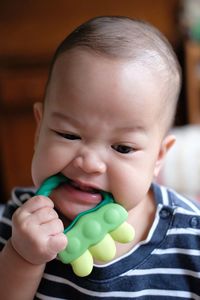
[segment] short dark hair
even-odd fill
[[[49,79],[50,80],[53,67],[58,57],[67,51],[75,48],[79,48],[93,51],[99,54],[112,58],[130,60],[138,60],[145,66],[150,67],[164,75],[165,90],[169,92],[170,97],[165,101],[171,101],[166,103],[165,108],[169,108],[168,123],[168,127],[171,127],[174,121],[176,109],[181,83],[181,69],[174,51],[171,45],[162,33],[156,28],[150,24],[142,20],[138,20],[123,16],[100,16],[87,21],[78,27],[63,40],[55,52],[51,65]]]

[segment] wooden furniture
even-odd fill
[[[5,68],[0,70],[0,122],[1,150],[0,154],[1,172],[1,183],[3,187],[1,189],[1,202],[5,202],[3,197],[8,197],[11,189],[16,185],[21,186],[29,185],[32,183],[30,170],[31,168],[31,162],[34,146],[34,138],[35,124],[32,110],[33,102],[42,101],[47,77],[47,67],[39,67],[35,68],[27,65],[26,67]]]
[[[185,43],[185,47],[186,69],[186,79],[187,99],[188,119],[189,123],[194,124],[200,124],[200,43],[196,43],[192,41],[188,41]]]

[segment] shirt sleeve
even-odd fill
[[[0,251],[2,250],[4,246],[11,236],[12,232],[12,217],[15,211],[25,202],[35,194],[33,189],[32,189],[17,188],[12,191],[11,198],[7,203],[5,206],[4,210],[1,217],[0,218]]]

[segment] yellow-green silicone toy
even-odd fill
[[[128,215],[127,211],[120,205],[114,202],[113,197],[108,193],[102,193],[103,199],[101,203],[94,208],[81,213],[77,216],[69,226],[65,229],[64,233],[66,234],[68,241],[67,247],[58,254],[60,260],[66,264],[70,263],[75,274],[82,277],[90,274],[93,268],[93,257],[98,260],[103,262],[107,262],[111,260],[115,257],[116,251],[115,241],[123,243],[128,243],[134,239],[134,230],[132,226],[124,221],[127,219]],[[36,194],[41,195],[49,196],[53,189],[54,189],[62,183],[69,181],[64,175],[59,174],[50,177],[42,184]]]

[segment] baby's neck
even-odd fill
[[[154,197],[153,191],[150,189],[147,195],[143,201],[129,212],[128,223],[129,223],[134,227],[135,231],[135,238],[133,242],[134,245],[138,244],[139,242],[144,241],[147,237],[151,227],[155,218],[156,208],[156,203]]]

